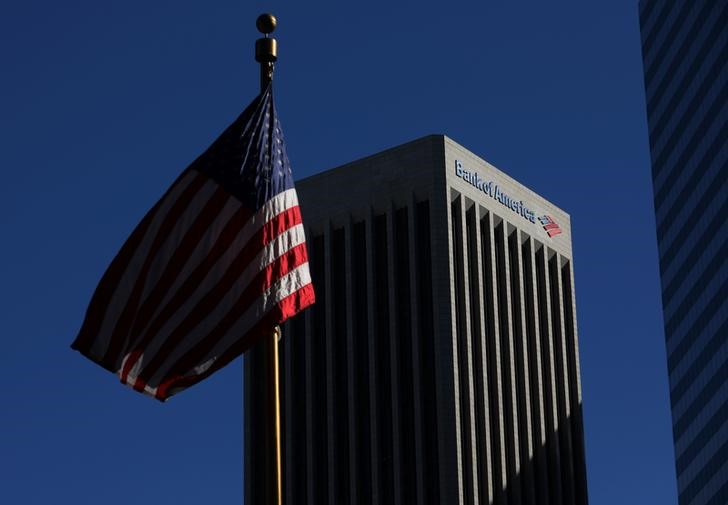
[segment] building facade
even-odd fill
[[[564,212],[443,135],[435,134],[297,182],[297,190],[304,219],[317,304],[285,324],[282,343],[283,485],[286,504],[528,504],[579,505],[587,503],[578,344],[575,313],[570,218]],[[254,414],[249,408],[253,385],[246,379],[246,504],[256,502],[256,464],[263,448],[256,444]],[[253,355],[246,357],[246,369],[255,364]]]
[[[728,91],[728,0],[642,0],[639,8],[660,271],[679,500],[680,505],[728,504],[728,283],[728,184],[728,115],[726,95]]]

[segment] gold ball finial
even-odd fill
[[[256,21],[256,26],[258,31],[266,35],[270,34],[275,30],[277,23],[276,17],[269,13],[264,13],[259,16]]]

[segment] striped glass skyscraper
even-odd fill
[[[725,263],[728,256],[728,145],[726,98],[728,73],[728,0],[642,0],[639,7],[659,258],[679,499],[681,505],[726,505],[728,501],[728,271]]]
[[[446,137],[435,134],[297,182],[297,188],[309,245],[311,270],[318,302],[284,326],[281,357],[283,428],[283,487],[286,504],[469,505],[587,505],[581,390],[572,262],[570,218],[566,213]],[[256,355],[246,355],[246,503],[264,503],[257,484],[263,480],[259,465],[267,449],[256,434],[263,428],[253,409],[261,386],[253,381]]]

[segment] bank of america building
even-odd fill
[[[282,339],[283,489],[286,504],[587,504],[581,398],[569,215],[446,137],[435,134],[297,182],[318,303],[285,325]],[[246,503],[256,503],[257,448],[253,431],[246,428]],[[246,406],[246,423],[254,415]]]

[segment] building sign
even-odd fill
[[[483,180],[477,172],[465,169],[459,160],[455,160],[455,170],[456,176],[462,179],[477,189],[525,219],[534,224],[538,221],[549,236],[552,237],[563,232],[550,215],[545,215],[537,218],[535,212],[531,209],[521,200],[516,199],[505,193],[501,187],[493,181]]]
[[[550,237],[557,235],[562,233],[562,231],[557,223],[553,219],[550,215],[545,215],[538,218],[540,223],[542,224],[544,229]]]

